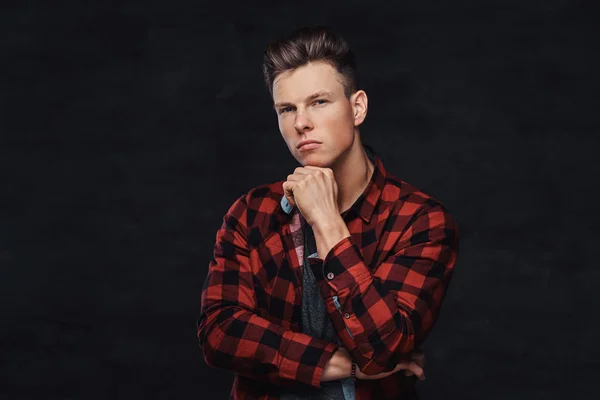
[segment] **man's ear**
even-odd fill
[[[350,96],[350,100],[353,110],[354,122],[354,126],[359,126],[365,119],[367,114],[368,108],[368,98],[366,92],[363,90],[359,90]]]

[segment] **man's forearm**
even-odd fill
[[[321,382],[345,379],[351,375],[351,371],[352,361],[348,353],[343,348],[339,348],[332,356],[325,366],[325,367],[321,376]]]

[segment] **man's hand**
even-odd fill
[[[415,350],[412,354],[411,361],[399,363],[392,371],[382,373],[373,375],[366,375],[357,369],[356,374],[357,379],[371,380],[380,379],[384,378],[397,372],[404,369],[404,375],[410,376],[415,375],[418,379],[423,380],[425,379],[424,370],[424,352]]]
[[[321,381],[325,381],[338,380],[350,377],[352,360],[346,349],[340,346],[325,366],[323,373],[321,377]],[[405,375],[411,376],[416,375],[421,380],[425,379],[423,368],[424,366],[424,354],[421,350],[416,350],[412,354],[411,361],[399,363],[394,370],[374,375],[366,375],[357,368],[356,375],[357,379],[370,380],[382,379],[399,371],[404,370]]]
[[[332,170],[328,168],[323,168],[310,166],[296,168],[293,174],[287,176],[287,180],[283,185],[285,195],[289,203],[293,206],[297,206],[299,210],[310,225],[313,226],[318,222],[332,220],[339,217],[338,200],[338,187]]]
[[[418,366],[422,369],[424,368],[425,360],[424,352],[423,351],[419,349],[420,350],[415,350],[412,354],[412,361],[416,362]],[[415,375],[412,370],[404,370],[405,375],[410,376]],[[423,375],[423,380],[424,378],[424,373]]]
[[[288,176],[287,180],[283,185],[285,196],[290,204],[297,207],[314,231],[319,258],[324,259],[330,250],[339,242],[346,237],[350,236],[350,232],[340,214],[338,204],[338,189],[332,169],[310,166],[296,168],[295,172]]]

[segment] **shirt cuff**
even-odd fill
[[[321,379],[325,366],[338,348],[337,344],[326,341],[322,339],[313,338],[307,335],[301,334],[294,334],[295,337],[291,340],[279,367],[279,374],[282,378],[296,381],[310,385],[314,387],[320,387],[321,383]]]
[[[312,258],[308,260],[310,266],[317,280],[325,280],[332,289],[339,293],[341,291],[359,284],[366,280],[369,281],[373,278],[371,272],[365,264],[359,249],[351,242],[350,237],[346,237],[336,244],[329,252],[323,260],[316,258]]]

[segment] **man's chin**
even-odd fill
[[[298,159],[297,159],[302,166],[311,166],[323,168],[328,168],[332,165],[331,160],[325,157],[314,154],[308,154]]]

